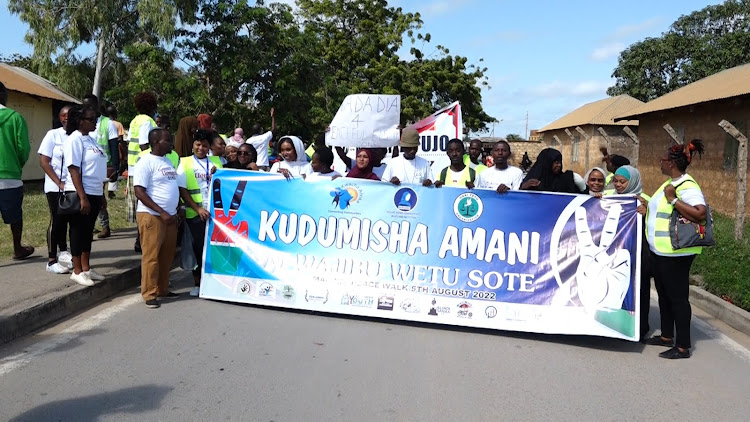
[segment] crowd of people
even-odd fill
[[[90,267],[92,238],[97,216],[102,224],[101,238],[109,235],[107,200],[117,189],[118,174],[127,180],[128,219],[137,224],[138,234],[134,249],[142,254],[142,295],[147,307],[160,307],[159,299],[177,295],[169,290],[169,271],[177,248],[179,224],[185,224],[192,240],[191,247],[199,265],[193,269],[195,287],[189,294],[199,295],[201,269],[212,176],[220,168],[278,173],[289,179],[355,178],[396,184],[419,184],[425,186],[496,190],[499,194],[521,190],[589,195],[601,198],[610,195],[633,195],[639,199],[638,213],[645,215],[644,246],[641,261],[641,336],[643,343],[671,347],[659,356],[672,359],[689,357],[691,308],[688,299],[688,276],[691,264],[701,248],[672,249],[667,226],[673,208],[692,222],[706,220],[706,203],[699,185],[686,171],[696,153],[701,155],[705,149],[700,139],[669,148],[659,162],[666,180],[652,196],[644,195],[640,172],[627,158],[602,151],[605,167],[593,167],[583,177],[563,168],[562,152],[552,148],[542,149],[533,165],[525,153],[521,168],[510,165],[511,145],[502,139],[493,145],[486,166],[481,158],[482,142],[474,139],[467,144],[458,139],[449,140],[446,153],[451,164],[443,169],[433,169],[430,162],[417,155],[421,135],[413,128],[402,129],[398,148],[394,148],[390,161],[386,165],[387,148],[359,148],[352,160],[343,149],[326,147],[323,134],[306,149],[302,139],[289,135],[278,138],[274,110],[270,110],[271,126],[267,132],[257,123],[247,139],[241,127],[226,135],[220,134],[208,113],[180,118],[174,139],[169,129],[170,118],[159,114],[155,95],[143,92],[133,99],[138,115],[129,123],[129,141],[124,141],[124,127],[116,121],[117,111],[110,107],[102,113],[95,95],[87,96],[83,105],[64,106],[58,114],[62,127],[48,131],[38,151],[50,213],[47,271],[58,274],[71,273],[71,279],[87,287],[105,278]],[[34,253],[31,247],[21,245],[23,191],[20,172],[28,157],[28,137],[22,117],[5,106],[7,95],[3,86],[0,92],[0,129],[4,151],[16,152],[0,154],[0,208],[4,222],[12,227],[15,259],[22,259]],[[648,338],[649,283],[653,276],[659,297],[662,333]],[[334,150],[347,168],[346,174],[333,170]]]

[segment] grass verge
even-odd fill
[[[750,225],[746,224],[744,230],[744,238],[738,241],[734,240],[734,220],[714,212],[714,233],[717,245],[709,248],[705,248],[702,254],[696,258],[690,272],[700,275],[704,278],[706,290],[746,310],[750,310]]]
[[[24,182],[23,218],[24,226],[22,240],[22,244],[34,246],[37,250],[34,255],[46,256],[46,234],[49,223],[49,210],[45,194],[43,193],[43,181]],[[110,226],[112,230],[116,230],[134,226],[126,222],[126,203],[124,197],[125,182],[121,181],[116,193],[117,197],[112,200],[108,200],[108,207],[110,218]],[[13,252],[13,244],[9,225],[4,225],[0,233],[0,259],[11,259]]]

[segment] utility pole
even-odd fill
[[[525,135],[525,139],[528,140],[529,138],[528,121],[528,111],[527,109],[526,116],[526,122]]]

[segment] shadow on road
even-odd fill
[[[163,399],[172,389],[171,387],[152,385],[138,386],[77,398],[62,400],[44,404],[29,410],[9,421],[38,421],[53,420],[87,422],[100,420],[101,416],[118,414],[123,415],[134,415],[159,408]]]

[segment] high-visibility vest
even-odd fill
[[[138,159],[138,155],[141,151],[139,141],[139,132],[140,128],[146,121],[150,121],[152,126],[156,127],[155,121],[149,116],[143,114],[139,114],[130,122],[129,132],[130,140],[128,146],[128,166],[130,167],[134,166]]]
[[[108,140],[109,133],[108,128],[110,121],[109,117],[102,116],[99,122],[99,126],[97,134],[97,143],[102,150],[106,152],[108,160],[108,163],[111,163],[111,155],[109,147],[109,138]]]
[[[168,158],[175,169],[177,169],[178,165],[179,165],[180,159],[179,155],[174,151],[171,151],[170,153],[166,155],[166,158]],[[151,153],[151,149],[149,146],[149,148],[140,152],[137,157],[136,162],[138,161],[144,156]]]
[[[467,166],[461,173],[460,179],[457,182],[457,184],[453,184],[452,181],[446,182],[449,167],[444,168],[441,172],[439,176],[439,180],[447,186],[460,187],[466,187],[466,182],[470,182],[474,183],[476,176],[475,170]]]
[[[191,197],[196,204],[203,204],[203,199],[200,186],[194,171],[194,156],[180,158],[180,165],[185,173],[186,179],[186,188]],[[207,157],[214,166],[218,169],[222,168],[220,157],[216,156]],[[197,212],[190,207],[186,207],[186,218],[190,219],[198,216]]]
[[[463,158],[464,164],[475,171],[477,175],[483,171],[483,170],[488,169],[486,168],[488,167],[481,163],[475,164],[471,161],[469,154],[465,154]]]
[[[681,249],[675,251],[672,247],[669,229],[671,215],[674,208],[667,200],[666,196],[662,195],[656,211],[655,229],[653,239],[651,239],[647,229],[647,237],[650,243],[652,243],[658,252],[665,255],[676,254],[701,254],[703,247],[693,247]],[[679,184],[676,189],[678,199],[681,191],[689,188],[700,187],[694,179],[690,175],[686,175],[686,180]],[[672,180],[668,180],[657,189],[652,198],[664,190],[666,186],[672,182]],[[649,216],[647,211],[647,222]]]

